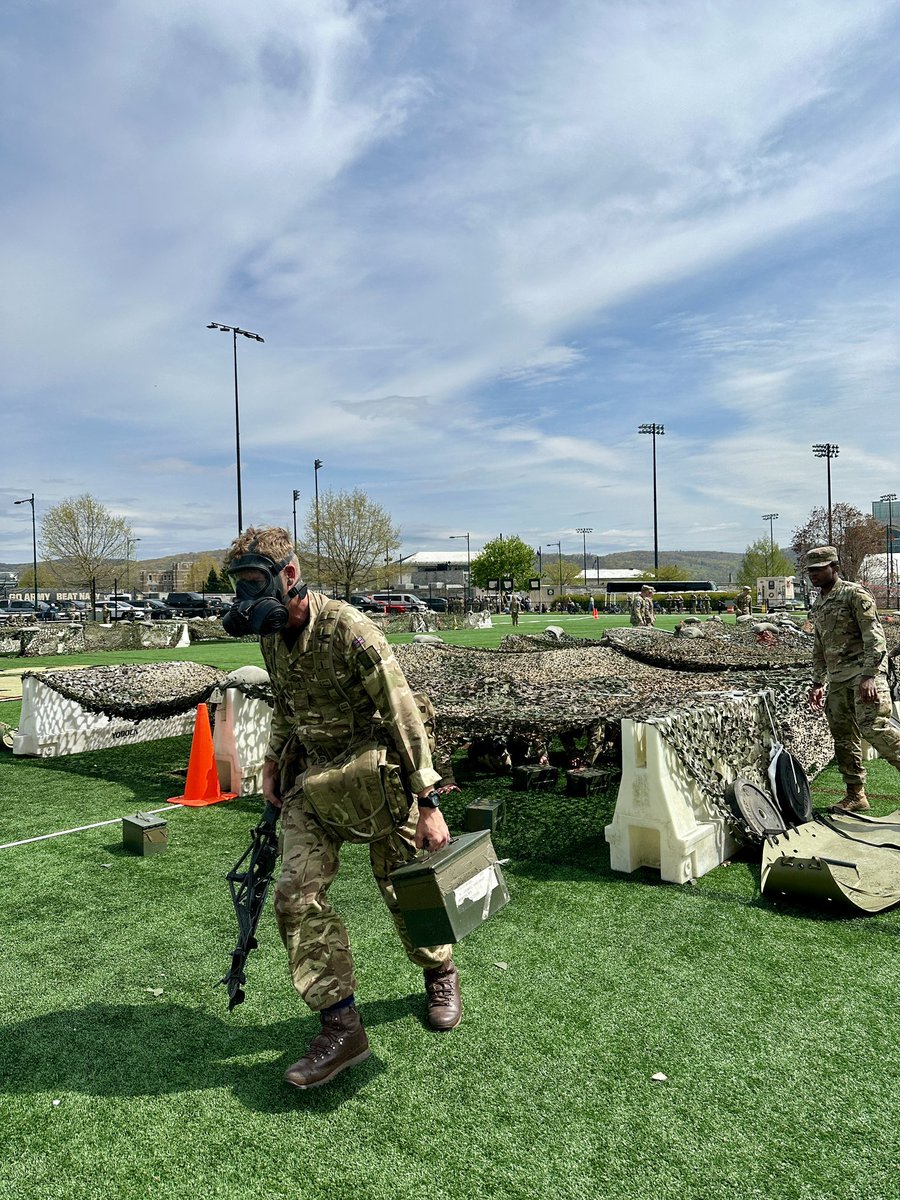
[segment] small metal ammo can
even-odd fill
[[[558,780],[558,769],[552,766],[530,765],[512,767],[512,786],[514,790],[525,791],[554,788]]]
[[[465,830],[471,832],[486,829],[494,833],[502,822],[505,815],[505,803],[503,799],[495,798],[481,798],[470,803],[466,808],[463,815],[463,823]]]
[[[136,813],[122,818],[123,848],[143,856],[149,856],[164,852],[167,848],[167,820],[155,815],[142,813]]]
[[[390,876],[412,945],[418,947],[455,943],[481,925],[509,902],[509,895],[488,830],[458,835],[444,848],[395,870]]]
[[[566,793],[571,796],[583,797],[606,792],[610,784],[611,773],[606,770],[586,767],[573,769],[566,772]]]

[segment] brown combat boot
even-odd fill
[[[460,1022],[462,1013],[462,1004],[459,983],[459,975],[453,960],[439,967],[424,971],[428,1007],[427,1012],[428,1023],[434,1030],[445,1031],[455,1028]]]
[[[848,784],[846,794],[843,800],[832,806],[830,811],[837,814],[844,813],[856,813],[868,811],[870,807],[863,784]]]
[[[352,1005],[334,1012],[321,1014],[322,1029],[313,1039],[305,1056],[286,1070],[284,1077],[286,1081],[301,1090],[312,1089],[323,1085],[344,1070],[366,1060],[371,1054],[367,1037],[356,1007]]]

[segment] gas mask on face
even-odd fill
[[[303,598],[307,592],[307,584],[296,584],[286,594],[282,591],[280,573],[291,560],[290,555],[278,563],[264,555],[249,553],[229,565],[229,572],[235,585],[236,600],[223,619],[223,627],[230,636],[265,635],[280,631],[287,625],[289,616],[288,603],[294,597]],[[239,574],[250,569],[262,577],[249,579],[238,578]]]

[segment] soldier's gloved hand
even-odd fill
[[[277,763],[270,760],[265,760],[263,768],[263,776],[262,783],[264,799],[278,809],[283,805],[279,792],[279,767]]]
[[[440,849],[450,843],[450,833],[445,820],[439,809],[420,809],[414,840],[417,848],[432,851]]]
[[[866,704],[877,704],[879,700],[876,683],[874,677],[863,677],[860,681],[858,691],[860,701]]]

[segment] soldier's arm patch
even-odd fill
[[[361,670],[367,673],[379,665],[382,661],[381,655],[373,646],[365,646],[358,655],[358,659]]]

